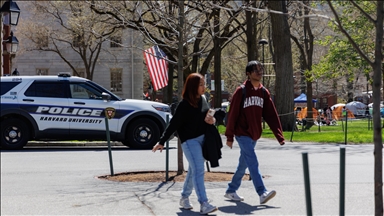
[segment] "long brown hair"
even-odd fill
[[[190,105],[196,108],[197,106],[198,108],[198,103],[199,99],[198,90],[200,84],[200,80],[204,78],[203,77],[201,74],[197,73],[192,73],[187,77],[182,93],[183,100],[184,99],[189,102]]]

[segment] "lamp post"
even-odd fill
[[[17,50],[18,46],[18,41],[16,37],[14,37],[11,31],[11,25],[17,26],[20,14],[20,9],[17,4],[18,3],[11,1],[13,0],[9,0],[4,3],[0,9],[1,17],[3,31],[0,31],[5,34],[1,35],[2,41],[2,45],[7,47],[4,49],[2,46],[0,49],[0,56],[2,56],[1,67],[1,75],[8,75],[11,73],[12,65],[12,55],[14,56]],[[6,50],[8,52],[3,54],[3,50]],[[4,72],[3,70],[4,67]]]
[[[267,40],[265,39],[261,39],[259,42],[260,45],[261,43],[262,47],[262,58],[263,68],[264,66],[264,62],[265,64],[264,59],[264,45],[268,44]],[[264,86],[264,73],[263,75],[263,82],[262,80]]]
[[[263,67],[264,69],[264,63],[265,65],[264,58],[264,45],[268,44],[268,41],[265,39],[261,39],[258,43],[262,45],[262,61]],[[265,122],[263,117],[263,129],[265,129]],[[262,83],[264,86],[264,73],[262,79]],[[264,70],[263,72],[265,72]]]
[[[16,26],[18,23],[20,13],[20,9],[17,4],[18,3],[11,1],[13,0],[9,0],[3,4],[0,10],[0,13],[5,17],[4,21],[5,25],[12,25]]]
[[[10,35],[5,42],[6,49],[7,55],[7,62],[4,60],[5,65],[4,65],[7,70],[8,71],[6,71],[8,75],[11,73],[12,67],[12,60],[14,57],[18,48],[19,41],[18,40],[14,35],[13,37],[13,32],[11,32]]]
[[[12,30],[10,34],[10,35],[5,42],[6,46],[6,51],[11,54],[17,53],[15,52],[18,50],[18,46],[19,42],[17,38],[14,36]]]

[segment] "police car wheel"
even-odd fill
[[[155,122],[149,119],[140,119],[131,123],[128,128],[127,133],[127,140],[123,141],[123,144],[130,147],[130,148],[137,149],[152,149],[152,148],[158,141],[160,136],[160,132],[159,128]]]
[[[1,124],[1,144],[2,148],[7,149],[18,149],[22,148],[28,143],[29,135],[29,131],[27,126],[22,120],[18,119],[5,119]]]

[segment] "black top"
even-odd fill
[[[176,131],[182,143],[189,139],[195,138],[201,135],[205,134],[207,124],[204,120],[207,112],[209,108],[206,101],[204,101],[204,107],[202,100],[206,98],[201,97],[198,103],[198,107],[196,108],[192,107],[187,101],[183,99],[178,105],[174,114],[169,124],[160,139],[159,144],[162,145],[170,138],[172,134]]]

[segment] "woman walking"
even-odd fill
[[[205,88],[205,83],[204,78],[201,74],[193,73],[187,77],[182,93],[183,100],[178,105],[172,118],[169,125],[168,125],[158,143],[153,147],[152,151],[155,152],[158,150],[162,151],[164,147],[164,143],[170,138],[172,134],[176,131],[181,141],[181,146],[189,165],[188,170],[181,193],[180,206],[185,209],[192,209],[193,207],[189,200],[189,198],[194,187],[200,205],[200,214],[207,214],[216,211],[217,207],[208,203],[204,182],[204,172],[205,174],[204,164],[205,160],[203,156],[202,147],[204,139],[204,135],[208,124],[215,124],[215,117],[208,115],[207,116],[208,106],[204,106],[207,102],[204,96]]]

